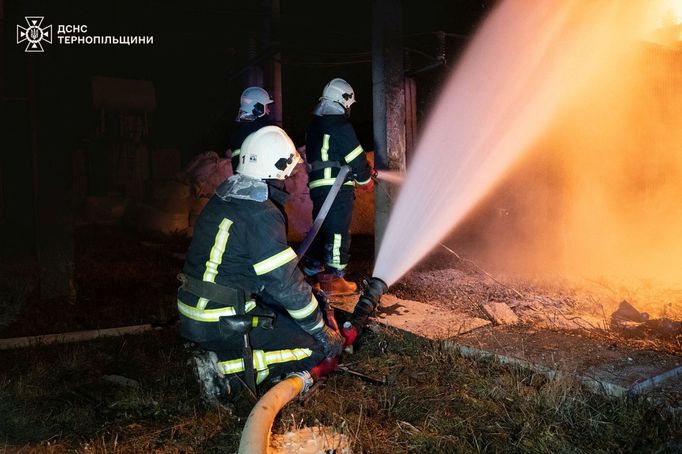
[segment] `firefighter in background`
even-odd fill
[[[274,102],[271,98],[267,91],[260,87],[253,87],[245,88],[240,97],[240,106],[236,120],[236,127],[233,131],[230,137],[230,146],[232,153],[232,162],[233,172],[236,173],[239,161],[242,145],[247,136],[265,126],[275,125],[275,122],[271,119],[268,105]]]
[[[244,385],[253,390],[268,377],[279,378],[285,374],[300,373],[310,382],[308,371],[325,358],[339,356],[344,339],[325,323],[319,301],[297,266],[297,256],[287,243],[284,218],[282,210],[287,194],[282,190],[283,182],[301,159],[291,140],[283,130],[275,126],[265,126],[247,137],[242,146],[237,172],[220,185],[202,212],[194,228],[194,235],[186,256],[177,303],[181,321],[181,334],[207,351],[194,357],[205,396],[211,403],[218,403]]]
[[[357,290],[357,285],[344,279],[344,273],[349,261],[350,229],[356,186],[362,190],[371,191],[373,187],[373,169],[369,166],[363,149],[348,118],[350,114],[351,105],[356,102],[353,88],[343,79],[335,78],[325,86],[319,103],[313,112],[313,118],[307,130],[306,143],[306,154],[309,166],[309,181],[308,185],[313,205],[313,219],[316,217],[338,173],[341,166],[348,164],[352,170],[347,181],[342,186],[315,240],[306,256],[304,271],[310,280],[319,284],[324,291],[331,295],[352,294]]]

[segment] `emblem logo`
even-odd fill
[[[42,16],[30,16],[25,17],[28,27],[23,27],[17,24],[17,45],[25,41],[27,42],[25,52],[44,52],[42,41],[52,44],[52,25],[41,27],[44,17]]]

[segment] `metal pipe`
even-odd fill
[[[283,407],[298,395],[304,388],[305,384],[303,378],[299,376],[292,376],[277,384],[266,393],[254,406],[249,415],[243,430],[238,451],[239,454],[266,454],[269,450],[271,428],[275,417]]]
[[[66,343],[90,340],[102,337],[111,337],[132,334],[137,334],[157,329],[161,329],[150,324],[143,324],[123,327],[72,332],[23,337],[0,339],[0,350],[28,347],[58,343]]]

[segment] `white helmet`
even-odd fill
[[[237,173],[259,179],[277,179],[282,180],[289,176],[297,164],[302,160],[293,143],[285,131],[276,126],[266,126],[249,135],[244,141],[241,148],[240,160],[236,170]]]
[[[267,105],[274,102],[270,97],[267,91],[259,87],[249,87],[242,92],[240,99],[240,109],[237,117],[237,121],[252,121],[257,118],[261,117],[269,112]]]
[[[328,83],[323,90],[322,96],[319,100],[327,100],[341,104],[345,109],[349,109],[352,104],[356,101],[353,88],[344,80],[339,78],[335,78]]]

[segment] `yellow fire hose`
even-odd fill
[[[304,389],[304,382],[302,378],[298,376],[291,376],[274,386],[264,395],[260,398],[251,411],[248,417],[242,434],[238,451],[239,454],[267,454],[269,451],[271,428],[275,418],[279,412],[284,406],[298,395]]]

